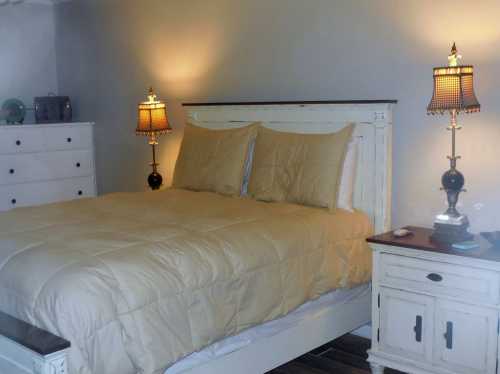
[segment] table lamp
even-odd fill
[[[156,190],[161,187],[163,180],[162,176],[158,173],[157,169],[156,154],[155,154],[159,136],[172,130],[169,124],[166,111],[166,104],[158,100],[157,97],[152,88],[150,88],[148,95],[148,101],[141,102],[138,106],[138,124],[136,130],[136,135],[145,135],[149,137],[149,143],[152,148],[152,155],[153,159],[151,164],[153,171],[148,177],[148,183],[152,190]]]
[[[462,113],[471,113],[480,111],[480,105],[475,95],[473,87],[473,66],[458,64],[462,56],[458,55],[455,42],[448,57],[449,65],[445,67],[434,67],[434,90],[432,98],[427,108],[428,114],[441,114],[450,113],[451,121],[447,129],[451,131],[451,156],[447,156],[450,161],[450,169],[444,173],[441,179],[442,185],[442,190],[446,191],[448,204],[448,209],[442,214],[437,215],[434,222],[434,231],[430,239],[441,242],[454,243],[469,240],[473,237],[467,231],[469,224],[467,217],[456,210],[459,194],[463,189],[465,180],[463,174],[456,169],[457,161],[461,157],[456,155],[455,141],[456,131],[462,129],[457,123],[457,114]]]

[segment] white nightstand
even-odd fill
[[[372,346],[369,352],[369,360],[374,374],[381,374],[386,366],[405,372],[419,374],[496,374],[498,369],[500,290],[500,249],[493,249],[483,238],[478,238],[480,248],[465,252],[453,251],[449,246],[432,243],[429,238],[433,230],[414,227],[408,227],[415,234],[407,238],[397,239],[390,233],[376,236],[368,239],[373,250],[373,275]]]

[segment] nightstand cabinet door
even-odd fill
[[[436,304],[436,315],[434,353],[434,360],[437,365],[447,368],[456,374],[496,374],[496,368],[498,311],[482,307],[476,307],[446,300],[438,300]]]
[[[434,318],[434,299],[431,297],[410,293],[382,287],[380,290],[380,331],[379,342],[381,350],[385,352],[395,354],[419,361],[425,361],[430,362],[432,358],[433,330]]]

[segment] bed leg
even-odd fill
[[[376,364],[371,363],[370,365],[372,374],[383,374],[384,372],[384,366],[383,366]]]

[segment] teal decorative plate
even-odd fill
[[[24,104],[21,100],[15,99],[8,99],[3,103],[2,108],[2,113],[8,124],[15,124],[17,123],[22,124],[24,120],[26,113],[26,108]]]

